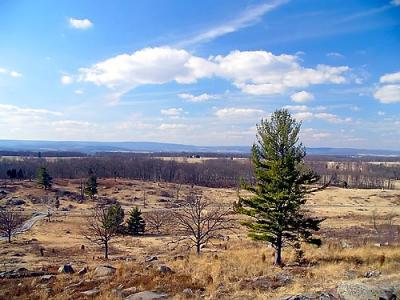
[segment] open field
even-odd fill
[[[184,289],[191,288],[194,298],[201,297],[208,299],[267,299],[292,294],[333,289],[340,281],[362,277],[369,271],[380,271],[380,277],[397,281],[400,264],[399,229],[400,217],[400,190],[375,190],[345,189],[332,187],[311,195],[307,207],[311,214],[326,218],[320,233],[324,243],[321,248],[304,246],[304,263],[296,264],[295,252],[289,248],[283,252],[286,266],[281,269],[272,265],[272,249],[263,244],[252,241],[248,238],[244,228],[239,228],[234,233],[228,232],[229,240],[216,240],[205,249],[199,258],[184,246],[171,243],[172,236],[147,234],[141,237],[119,236],[112,239],[109,264],[117,268],[116,274],[107,280],[97,280],[91,271],[99,264],[104,264],[101,249],[87,241],[82,234],[86,220],[94,203],[89,200],[79,203],[73,198],[78,189],[78,180],[56,180],[53,191],[48,192],[38,188],[34,182],[27,181],[8,183],[3,189],[8,194],[0,203],[4,204],[7,199],[23,199],[26,203],[20,206],[26,215],[36,212],[46,212],[48,207],[37,200],[55,197],[56,193],[60,196],[61,208],[54,212],[50,222],[44,218],[35,223],[30,231],[16,236],[12,244],[1,241],[1,260],[0,269],[5,271],[22,267],[31,270],[43,270],[54,273],[64,263],[71,263],[76,270],[87,266],[90,272],[85,275],[57,275],[55,282],[47,285],[32,285],[32,278],[10,279],[1,279],[0,299],[48,299],[69,299],[86,298],[81,292],[97,286],[99,290],[98,299],[119,298],[110,292],[121,284],[125,288],[134,286],[139,290],[160,290],[177,299],[186,297]],[[99,197],[116,199],[120,202],[126,214],[131,207],[137,205],[145,212],[162,209],[169,210],[175,198],[178,184],[146,182],[131,180],[99,180]],[[194,187],[203,193],[204,197],[214,203],[219,202],[229,207],[237,198],[237,190]],[[272,278],[283,275],[291,279],[282,284],[277,281],[276,287],[254,287],[249,279],[262,276]],[[175,273],[160,274],[156,267],[162,264],[168,265]],[[192,188],[184,185],[180,189],[180,199],[184,198]],[[64,287],[79,282],[84,278],[87,282],[69,290]],[[155,262],[144,262],[149,255],[159,257]],[[374,213],[378,230],[373,227],[372,217]],[[144,192],[146,196],[146,207],[143,202]]]

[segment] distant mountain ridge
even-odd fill
[[[199,146],[179,144],[170,143],[148,142],[106,142],[84,141],[46,141],[14,140],[0,140],[0,151],[23,151],[44,152],[57,151],[61,152],[65,151],[86,153],[87,154],[99,152],[193,152],[228,153],[250,153],[251,146]],[[317,155],[333,155],[356,156],[400,156],[400,150],[377,150],[346,148],[338,148],[320,147],[318,148],[307,148],[307,153]]]

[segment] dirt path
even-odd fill
[[[47,216],[47,212],[37,212],[33,213],[31,218],[24,222],[18,229],[14,231],[13,236],[23,233],[31,229],[34,224],[38,221],[46,217]],[[3,236],[0,236],[0,240],[7,240],[7,237]]]

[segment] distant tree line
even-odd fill
[[[0,179],[35,179],[38,171],[41,167],[46,167],[50,175],[55,178],[75,179],[86,177],[90,170],[99,178],[122,178],[152,181],[172,182],[184,184],[199,185],[211,187],[237,187],[241,179],[250,182],[254,181],[252,166],[250,159],[233,160],[225,158],[205,160],[201,160],[195,163],[183,161],[168,160],[152,157],[148,155],[115,153],[102,156],[92,156],[76,158],[47,159],[41,158],[21,158],[17,160],[0,159]],[[400,166],[380,164],[371,164],[363,160],[356,159],[352,161],[346,159],[334,161],[329,161],[316,157],[315,161],[307,159],[305,163],[321,176],[319,183],[323,184],[331,180],[331,185],[353,188],[384,188],[389,189],[393,188],[393,180],[400,180]]]

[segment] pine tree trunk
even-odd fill
[[[278,236],[276,241],[275,250],[275,257],[274,264],[278,266],[281,266],[282,264],[282,258],[281,254],[282,250],[282,237],[280,236]]]
[[[105,242],[105,259],[108,259],[108,242]]]
[[[8,236],[8,243],[11,243],[11,235],[13,234],[9,233]]]
[[[198,242],[196,245],[196,254],[199,255],[200,255],[201,247],[201,246]]]

